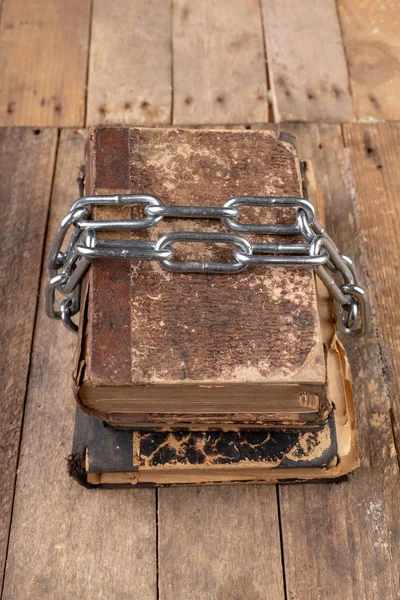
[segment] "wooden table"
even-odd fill
[[[400,351],[399,266],[400,168],[400,47],[398,35],[400,12],[394,1],[326,0],[322,2],[286,0],[191,0],[147,0],[72,0],[65,2],[3,0],[0,28],[0,63],[4,71],[0,93],[0,184],[3,226],[0,257],[2,410],[0,424],[0,573],[4,565],[3,599],[114,599],[310,600],[399,599],[400,551],[398,470]],[[357,343],[346,343],[352,364],[360,441],[361,467],[344,483],[330,484],[235,486],[86,491],[67,477],[65,459],[70,449],[74,409],[70,380],[76,339],[60,325],[45,318],[43,307],[43,257],[57,224],[77,195],[87,125],[105,124],[263,127],[268,120],[297,136],[301,157],[312,160],[325,195],[328,228],[342,249],[362,265],[363,278],[370,291],[375,311],[373,333]]]

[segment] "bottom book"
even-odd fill
[[[144,432],[119,430],[111,427],[77,409],[73,450],[68,461],[69,474],[85,486],[143,486],[198,483],[273,482],[283,479],[300,480],[339,477],[349,470],[344,469],[339,452],[336,422],[332,412],[324,427],[319,432],[296,432],[289,430],[234,432],[215,431],[211,432],[186,431],[178,432]]]
[[[139,431],[121,430],[105,424],[77,408],[72,452],[68,459],[68,471],[78,482],[89,487],[119,487],[185,484],[252,483],[274,483],[280,481],[302,481],[340,478],[358,467],[358,442],[356,430],[350,371],[345,352],[334,331],[330,303],[326,291],[319,288],[319,306],[328,366],[328,392],[333,401],[334,407],[326,422],[318,431],[300,431],[285,429],[238,431],[210,431],[204,432],[187,429],[180,431]]]

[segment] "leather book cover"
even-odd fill
[[[357,436],[349,365],[343,348],[336,336],[332,320],[329,296],[324,286],[318,285],[318,293],[321,327],[327,353],[328,377],[328,393],[334,400],[334,407],[324,425],[317,431],[303,431],[282,427],[274,430],[228,431],[199,431],[189,428],[180,431],[122,430],[105,424],[77,408],[72,452],[68,458],[68,473],[80,483],[89,487],[127,487],[181,484],[224,483],[272,483],[283,481],[331,480],[341,478],[355,469],[359,464]]]
[[[315,276],[309,268],[251,266],[241,273],[229,274],[170,273],[161,269],[157,262],[95,259],[86,278],[75,380],[78,400],[84,410],[114,425],[167,428],[199,424],[199,428],[277,425],[314,426],[326,420],[331,405],[326,393],[326,362],[317,309]],[[159,197],[164,204],[221,207],[231,196],[303,196],[303,185],[299,159],[294,144],[272,131],[233,131],[122,128],[95,128],[90,131],[87,162],[86,194],[150,193]],[[227,231],[219,220],[165,218],[156,227],[121,234],[126,239],[155,240],[170,231]],[[242,219],[257,223],[295,223],[295,209],[263,208],[243,209]],[[179,248],[177,261],[201,255],[201,260],[232,261],[232,251],[217,245],[195,244]],[[138,218],[138,209],[126,207],[93,207],[93,219]],[[243,234],[251,241],[278,241],[271,236]],[[274,410],[264,399],[276,396]]]

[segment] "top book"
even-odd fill
[[[85,411],[113,425],[167,429],[185,426],[207,428],[271,427],[277,424],[296,427],[315,427],[325,420],[331,408],[331,399],[327,397],[327,369],[317,305],[315,276],[310,268],[256,266],[231,274],[173,273],[162,270],[157,262],[121,259],[95,259],[86,277],[75,379],[78,400]],[[165,205],[221,207],[229,198],[239,196],[304,196],[305,183],[295,145],[289,136],[278,136],[274,131],[193,130],[125,128],[92,128],[88,144],[86,178],[86,195],[141,193],[157,195]],[[171,231],[227,231],[221,220],[164,218],[158,225],[147,229],[119,232],[121,239],[156,240]],[[175,243],[173,260],[198,260],[214,262],[232,262],[232,250],[218,244]],[[293,208],[240,207],[241,222],[295,224],[297,211]],[[95,220],[143,218],[143,207],[120,206],[92,208]],[[251,242],[283,240],[272,236],[244,234]]]

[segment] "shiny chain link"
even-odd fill
[[[264,197],[242,196],[229,199],[222,207],[192,206],[165,206],[157,196],[145,194],[82,197],[76,201],[58,227],[48,257],[47,264],[50,278],[46,288],[46,313],[51,318],[60,319],[69,330],[77,332],[78,328],[72,318],[80,310],[80,283],[94,258],[121,258],[157,261],[162,269],[177,273],[238,273],[251,265],[311,267],[326,286],[332,298],[337,327],[343,333],[353,336],[362,336],[367,330],[370,318],[368,298],[359,281],[353,262],[346,256],[340,253],[333,241],[316,218],[314,206],[306,199],[298,197]],[[230,232],[173,232],[165,234],[156,241],[144,241],[97,238],[97,231],[139,230],[156,226],[164,217],[198,219],[219,219]],[[232,263],[184,261],[174,260],[174,243],[196,242],[231,245],[232,249]],[[240,210],[242,206],[278,208],[291,207],[297,209],[296,224],[256,224],[241,222]],[[144,206],[144,218],[121,220],[92,220],[90,208],[94,206],[109,206],[113,205]],[[304,243],[250,243],[241,233],[287,236],[301,235]],[[56,291],[65,297],[56,309]],[[342,282],[336,283],[335,274]]]

